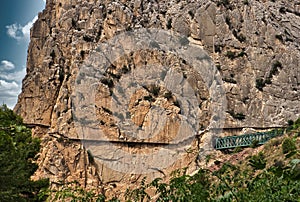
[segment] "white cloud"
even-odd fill
[[[15,23],[11,25],[7,25],[6,27],[7,29],[7,33],[10,37],[15,39],[19,41],[22,40],[29,40],[30,36],[30,30],[33,25],[33,23],[39,18],[36,16],[35,15],[34,19],[29,22],[25,25],[23,26],[19,24]]]
[[[0,79],[8,81],[14,81],[18,83],[22,83],[21,82],[24,77],[26,73],[26,72],[25,68],[20,69],[22,70],[17,70],[15,69],[15,65],[11,62],[7,60],[2,60],[0,64]],[[11,71],[14,70],[16,71]]]
[[[0,104],[4,103],[8,105],[8,107],[13,108],[17,101],[17,97],[21,91],[21,82],[24,77],[26,73],[26,71],[25,67],[20,70],[17,70],[12,62],[6,60],[2,60],[0,64]]]
[[[12,38],[19,40],[21,40],[24,36],[22,32],[22,26],[18,24],[14,24],[6,26],[7,30],[7,34]]]
[[[0,64],[0,71],[7,70],[11,70],[15,68],[15,65],[11,62],[6,60],[2,60]]]
[[[16,103],[18,94],[21,92],[21,85],[15,82],[16,81],[8,82],[4,80],[0,80],[0,100],[1,104],[3,103],[8,104],[6,105],[10,108],[13,108]]]
[[[26,71],[24,67],[22,70],[13,72],[11,73],[5,72],[1,72],[0,70],[0,79],[2,79],[10,81],[14,81],[18,83],[21,83],[22,80],[26,74]]]
[[[11,82],[3,81],[5,80],[0,80],[0,90],[7,89],[15,89],[19,87],[19,86],[15,81]],[[12,92],[8,92],[7,94],[13,94]]]

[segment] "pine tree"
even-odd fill
[[[32,138],[30,129],[29,129],[22,123],[22,119],[5,105],[0,106],[0,201],[39,201],[38,194],[42,188],[47,188],[49,184],[48,178],[36,181],[32,181],[30,178],[37,169],[37,165],[33,163],[40,148],[40,142],[37,138]]]

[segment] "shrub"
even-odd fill
[[[171,29],[172,27],[172,19],[170,18],[167,22],[167,26],[166,24],[167,29]]]
[[[243,1],[244,5],[249,5],[249,1],[247,0],[245,0]]]
[[[131,68],[128,66],[126,66],[124,65],[121,71],[124,75],[125,74],[129,72],[130,72]]]
[[[271,78],[270,77],[268,78],[264,81],[266,85],[267,84],[272,84]]]
[[[91,151],[89,150],[87,150],[88,158],[90,164],[95,164],[95,160],[93,155]]]
[[[180,108],[180,102],[177,100],[176,100],[172,103],[174,103],[174,105]]]
[[[165,98],[168,99],[168,100],[172,98],[172,93],[169,91],[167,91],[164,95]]]
[[[48,201],[54,202],[61,201],[65,201],[80,202],[78,201],[85,202],[92,201],[103,202],[107,200],[107,199],[104,195],[95,193],[95,191],[87,191],[79,186],[78,186],[77,182],[70,182],[72,183],[67,183],[62,186],[60,190],[45,190],[43,194],[49,196],[47,200]],[[110,201],[118,201],[120,200],[114,199],[108,200]]]
[[[227,57],[232,60],[236,57],[236,53],[231,51],[227,51],[226,54]]]
[[[292,152],[296,150],[296,145],[294,141],[290,138],[285,138],[282,144],[282,148],[283,154],[288,154],[286,153]]]
[[[150,94],[151,92],[156,98],[159,94],[161,89],[159,86],[155,85],[151,85],[149,89]]]
[[[50,55],[53,60],[56,56],[55,51],[53,49],[52,52],[51,51]]]
[[[269,168],[266,168],[266,161],[262,152],[260,154],[250,157],[249,164],[255,169],[242,169],[242,166],[236,166],[229,163],[224,163],[220,169],[215,171],[212,171],[201,169],[195,175],[190,176],[180,172],[176,172],[177,174],[172,177],[169,183],[163,183],[161,178],[154,179],[151,183],[147,184],[144,179],[137,189],[127,191],[125,196],[128,201],[149,201],[155,197],[155,201],[227,201],[299,201],[300,187],[299,181],[300,175],[299,167],[300,165],[300,159],[293,159],[286,167],[283,162],[277,162]],[[149,188],[153,190],[152,194],[146,193]],[[257,172],[258,169],[263,169],[263,172]]]
[[[259,146],[259,140],[253,140],[250,146],[251,148],[255,148]]]
[[[228,111],[228,112],[234,119],[243,120],[246,118],[246,115],[245,115],[241,113],[236,113],[233,111]]]
[[[260,153],[257,155],[252,156],[249,161],[249,165],[253,167],[256,170],[260,170],[265,168],[266,166],[266,161],[264,156],[262,152],[258,152]]]
[[[150,95],[146,96],[144,96],[143,99],[150,102],[155,102],[155,98],[154,98]]]
[[[223,46],[219,45],[214,45],[214,49],[216,53],[221,53]]]
[[[244,149],[241,147],[235,147],[233,151],[233,153],[238,153],[242,151]]]
[[[237,82],[234,78],[230,77],[230,78],[225,77],[224,79],[223,77],[223,81],[230,83],[236,84]]]
[[[274,139],[270,141],[270,145],[273,146],[279,146],[281,143],[282,142],[278,139]]]
[[[247,53],[243,51],[242,51],[236,56],[239,57],[247,56]]]
[[[273,64],[272,67],[277,68],[283,68],[283,67],[281,63],[282,62],[280,62],[276,60]]]
[[[230,1],[228,0],[220,0],[217,2],[217,6],[223,5],[225,8],[231,9]]]
[[[279,10],[280,13],[285,14],[286,13],[286,9],[283,7],[282,6]]]
[[[265,82],[262,78],[258,78],[257,80],[256,78],[256,88],[261,91],[263,91],[263,87],[265,87]]]
[[[283,38],[282,35],[278,34],[274,36],[276,37],[275,38],[282,42],[283,42]]]
[[[271,70],[269,74],[269,77],[271,77],[276,74],[278,73],[278,67],[275,65],[273,65]]]
[[[182,175],[180,170],[174,172],[173,176],[170,180],[169,184],[162,182],[161,178],[154,179],[150,184],[146,184],[144,179],[141,183],[141,185],[139,188],[132,190],[127,190],[125,194],[127,201],[150,201],[151,197],[146,191],[146,189],[151,188],[155,190],[157,194],[156,201],[206,201],[209,197],[209,187],[211,183],[207,174],[207,171],[203,170],[199,170],[194,176],[190,176],[184,173]]]
[[[103,84],[106,85],[110,88],[114,87],[114,83],[112,79],[104,77],[105,78],[103,78],[99,81]]]
[[[300,128],[300,118],[299,118],[294,122],[293,127],[293,129],[297,129]]]
[[[87,42],[93,42],[93,37],[86,35],[84,37],[83,35],[83,40]]]
[[[191,17],[193,19],[194,18],[194,14],[192,10],[188,11],[188,13]]]
[[[294,125],[294,121],[292,120],[288,120],[288,122],[287,122],[289,126],[293,126]]]
[[[231,21],[229,17],[227,15],[225,18],[225,21],[229,28],[231,29],[232,27]]]
[[[236,38],[238,40],[242,43],[242,42],[246,41],[246,37],[242,34],[240,34],[235,30],[233,30],[232,34],[233,32],[233,34]]]

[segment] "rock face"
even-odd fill
[[[28,51],[27,72],[15,111],[24,118],[24,122],[33,127],[33,134],[43,138],[43,146],[39,160],[39,169],[36,174],[37,177],[49,177],[54,185],[62,183],[77,181],[82,186],[100,189],[107,182],[135,183],[139,179],[139,175],[117,172],[93,161],[91,155],[82,144],[74,122],[72,97],[75,90],[76,79],[83,62],[98,45],[123,32],[143,28],[156,28],[178,33],[187,38],[189,42],[204,49],[211,58],[222,78],[227,100],[226,120],[224,128],[268,128],[284,126],[287,121],[300,116],[300,3],[284,0],[269,1],[265,0],[231,0],[227,1],[217,0],[160,1],[148,0],[104,0],[47,0],[46,8],[39,16],[31,31],[31,40]],[[169,143],[178,129],[181,107],[173,94],[161,86],[147,86],[135,92],[129,100],[129,116],[134,124],[141,127],[149,125],[149,116],[153,120],[160,120],[160,116],[150,115],[151,107],[158,106],[168,112],[166,126],[156,139],[151,140],[153,145],[138,145],[134,138],[126,137],[115,123],[111,111],[110,99],[116,82],[133,69],[149,63],[164,65],[187,73],[187,79],[198,93],[200,129],[207,128],[211,119],[211,106],[209,92],[199,77],[195,76],[184,61],[168,53],[141,50],[118,60],[106,70],[105,78],[100,83],[95,100],[96,117],[102,131],[119,145],[118,149],[127,149],[129,153],[151,151],[155,151],[161,146],[154,143]],[[166,169],[168,171],[179,167],[190,166],[196,168],[195,159],[198,152],[188,152],[183,158]],[[195,139],[190,148],[200,150],[199,142]],[[161,176],[161,172],[156,172],[150,176]],[[130,146],[121,142],[131,142]]]

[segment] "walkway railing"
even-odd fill
[[[219,138],[218,137],[215,141],[215,146],[214,144],[215,149],[221,150],[223,149],[227,149],[239,147],[247,147],[255,143],[259,145],[261,145],[265,143],[272,138],[282,135],[285,132],[282,130],[271,130],[273,131],[264,132],[260,132],[251,134],[247,134],[238,136],[231,136]]]

